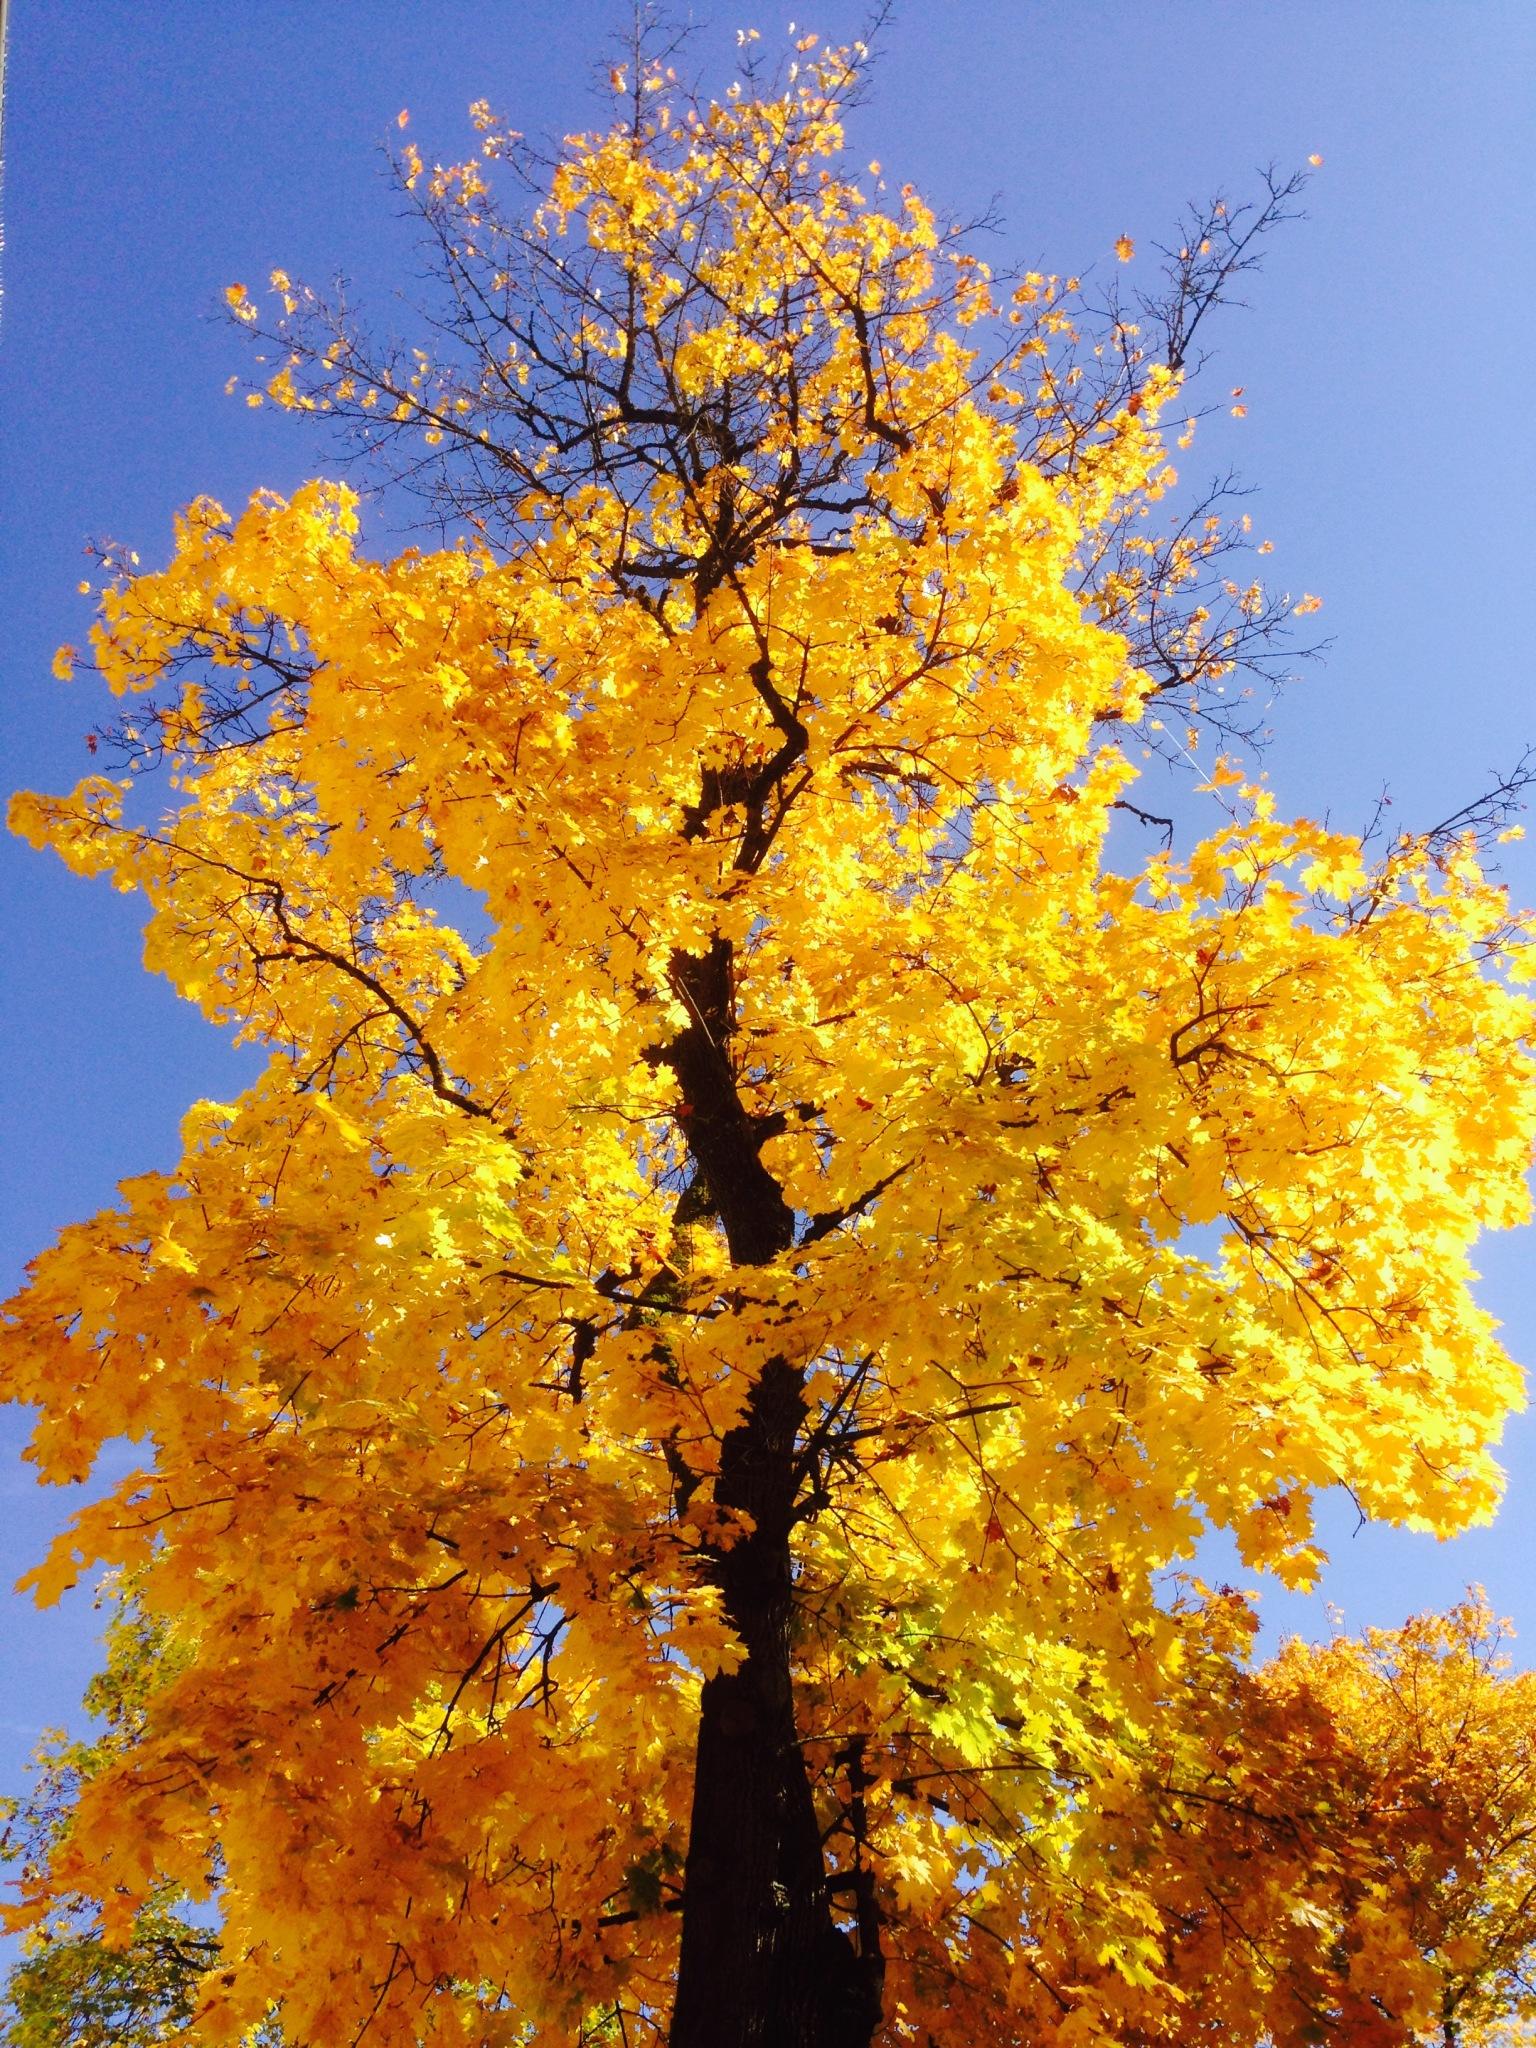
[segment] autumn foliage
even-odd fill
[[[1360,842],[1283,813],[1222,751],[1227,686],[1287,605],[1228,573],[1218,522],[1179,520],[1161,421],[1177,405],[1206,244],[1160,339],[1125,317],[1094,339],[1063,280],[994,280],[920,199],[845,164],[839,115],[856,57],[805,49],[783,87],[696,106],[659,71],[625,79],[629,116],[569,146],[523,214],[491,193],[539,168],[483,108],[475,160],[401,172],[436,248],[460,353],[372,353],[342,317],[280,275],[266,401],[323,414],[434,481],[460,537],[386,557],[361,548],[359,500],[338,483],[185,512],[168,566],[111,578],[91,643],[128,771],[16,804],[19,831],[148,902],[147,963],[270,1060],[246,1096],[189,1109],[177,1171],[125,1183],[120,1207],[65,1232],[8,1312],[6,1391],[41,1409],[32,1455],[48,1482],[80,1480],[109,1436],[141,1441],[142,1467],[79,1519],[32,1579],[46,1600],[105,1562],[166,1645],[127,1738],[85,1770],[23,1918],[87,1899],[109,1945],[165,1890],[217,1902],[219,1955],[194,1988],[189,2041],[406,2044],[1338,2040],[1493,2039],[1530,1923],[1517,1820],[1484,1852],[1494,1814],[1528,1813],[1529,1690],[1489,1668],[1486,1616],[1249,1667],[1247,1603],[1170,1577],[1211,1529],[1293,1584],[1315,1575],[1309,1499],[1342,1481],[1373,1517],[1448,1532],[1492,1509],[1494,1439],[1520,1380],[1468,1289],[1474,1237],[1522,1219],[1535,1115],[1519,932],[1466,837]],[[1142,748],[1181,750],[1203,730],[1196,830],[1168,849],[1132,817]],[[158,766],[172,792],[155,816],[138,779]]]

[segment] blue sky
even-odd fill
[[[1255,166],[1324,156],[1303,223],[1284,232],[1250,298],[1216,330],[1215,391],[1243,384],[1249,418],[1217,427],[1184,463],[1192,484],[1233,461],[1246,473],[1279,581],[1323,595],[1331,652],[1277,707],[1269,766],[1285,808],[1362,824],[1384,785],[1402,822],[1428,825],[1478,791],[1536,735],[1529,677],[1532,269],[1527,223],[1536,117],[1536,8],[1510,0],[906,0],[856,135],[859,148],[961,215],[999,211],[998,254],[1062,272],[1109,264],[1116,236],[1155,241],[1189,198],[1252,189]],[[403,106],[429,155],[464,152],[467,102],[485,95],[519,127],[551,136],[587,122],[618,0],[255,0],[216,9],[192,0],[16,0],[7,73],[0,642],[9,784],[61,789],[88,769],[82,736],[101,714],[88,689],[49,678],[53,647],[85,633],[82,542],[103,534],[162,559],[174,508],[200,492],[237,506],[259,483],[283,490],[329,466],[320,438],[222,395],[243,351],[217,310],[226,283],[260,284],[274,264],[321,283],[344,270],[383,326],[402,325],[412,257],[381,173],[379,148]],[[7,1289],[62,1224],[107,1204],[120,1177],[174,1162],[179,1113],[195,1097],[230,1095],[255,1068],[139,967],[138,907],[10,841],[0,848],[7,930],[0,1004],[1,1277]],[[1479,1579],[1535,1645],[1536,1423],[1522,1418],[1505,1439],[1510,1495],[1499,1525],[1444,1546],[1325,1513],[1337,1560],[1318,1596],[1264,1601],[1270,1627],[1325,1631],[1327,1599],[1354,1625],[1393,1623]],[[0,1666],[0,1789],[15,1787],[39,1730],[74,1713],[98,1622],[84,1594],[44,1617],[13,1601]],[[38,1490],[18,1460],[25,1418],[0,1410],[0,1579],[14,1579],[73,1502]],[[1536,1360],[1536,1292],[1528,1236],[1488,1242],[1482,1291],[1518,1357]],[[780,35],[786,16],[741,1],[699,32],[695,61],[720,76],[740,24]],[[800,23],[838,37],[858,30],[859,8],[806,3]],[[1516,898],[1536,903],[1536,846],[1505,862]]]

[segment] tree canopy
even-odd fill
[[[1344,1483],[1371,1515],[1447,1532],[1491,1510],[1494,1440],[1520,1379],[1470,1292],[1473,1239],[1522,1219],[1535,1116],[1521,925],[1478,865],[1477,825],[1377,846],[1282,812],[1239,760],[1242,679],[1298,604],[1238,575],[1221,511],[1180,509],[1162,421],[1182,418],[1195,334],[1294,189],[1197,217],[1160,296],[1091,308],[1072,279],[995,276],[922,200],[846,163],[840,116],[861,56],[804,42],[785,76],[696,102],[657,64],[617,74],[621,117],[546,166],[484,106],[468,163],[399,162],[436,261],[435,348],[377,349],[348,314],[277,273],[269,315],[237,284],[230,307],[281,351],[252,399],[320,414],[434,494],[442,544],[365,553],[359,499],[340,483],[185,512],[166,568],[110,562],[90,662],[126,704],[104,767],[69,796],[19,799],[16,828],[149,903],[147,963],[271,1059],[245,1097],[189,1110],[179,1168],[125,1183],[120,1207],[65,1232],[8,1311],[6,1393],[41,1409],[32,1455],[48,1481],[82,1478],[107,1437],[139,1438],[146,1457],[32,1575],[47,1600],[101,1562],[125,1572],[156,1649],[130,1731],[83,1770],[22,1919],[88,1900],[108,1950],[165,1896],[216,1902],[218,1957],[188,1992],[190,2040],[331,2044],[1061,2042],[1220,2039],[1474,2039],[1517,2002],[1527,1912],[1515,1819],[1495,1909],[1465,1858],[1516,1792],[1442,1806],[1403,1793],[1384,1841],[1379,1784],[1414,1784],[1383,1701],[1397,1669],[1481,1673],[1501,1728],[1527,1697],[1488,1668],[1486,1616],[1249,1670],[1247,1603],[1175,1576],[1208,1530],[1230,1530],[1249,1566],[1309,1579],[1312,1494]],[[1182,752],[1202,733],[1201,828],[1181,845],[1128,836],[1141,749]]]

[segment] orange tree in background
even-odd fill
[[[1126,1883],[1154,1905],[1159,1963],[1143,1982],[1128,1984],[1119,1955],[1098,1938],[1092,1915],[1064,1910],[1039,1886],[1035,1957],[1046,1966],[1016,2001],[1013,2039],[1114,2041],[1129,2048],[1235,2042],[1270,2048],[1393,2048],[1416,2041],[1448,2048],[1511,2048],[1530,2039],[1536,1998],[1536,1673],[1508,1674],[1498,1625],[1481,1601],[1315,1650],[1295,1641],[1257,1670],[1231,1654],[1252,1622],[1236,1594],[1208,1603],[1204,1643],[1186,1639],[1184,1664],[1168,1695],[1165,1724],[1149,1727],[1125,1753],[1118,1785],[1100,1778],[1074,1852],[1102,1883]]]
[[[32,1454],[49,1481],[83,1478],[105,1437],[135,1436],[147,1457],[33,1575],[46,1600],[99,1560],[126,1571],[160,1651],[127,1735],[92,1758],[26,1912],[88,1900],[109,1947],[171,1891],[218,1901],[219,1955],[194,1989],[190,2040],[235,2043],[263,2025],[312,2048],[668,2039],[674,2047],[1188,2038],[1192,1968],[1263,2035],[1268,1964],[1223,1940],[1221,1892],[1164,1851],[1202,1798],[1237,1814],[1244,1717],[1267,1750],[1229,1599],[1168,1588],[1205,1528],[1230,1529],[1249,1564],[1310,1579],[1309,1495],[1346,1482],[1371,1515],[1448,1532],[1492,1507],[1491,1441],[1519,1382],[1467,1288],[1472,1239],[1521,1217],[1535,1111],[1515,927],[1465,835],[1400,840],[1382,855],[1276,809],[1220,760],[1205,785],[1214,828],[1186,853],[1105,854],[1141,746],[1231,715],[1226,685],[1286,607],[1227,575],[1218,520],[1160,521],[1171,476],[1159,430],[1199,324],[1289,196],[1198,224],[1154,329],[1119,314],[1087,336],[1057,280],[994,281],[920,200],[845,167],[839,118],[858,56],[803,47],[783,84],[695,104],[655,67],[622,79],[630,115],[544,168],[482,108],[479,155],[447,170],[400,162],[437,254],[443,352],[371,350],[345,317],[279,276],[274,403],[324,413],[432,481],[463,537],[381,561],[359,551],[357,501],[336,484],[185,513],[169,567],[110,580],[93,663],[131,705],[113,737],[132,772],[17,804],[18,830],[149,900],[148,963],[271,1059],[246,1096],[190,1110],[179,1168],[125,1183],[120,1207],[66,1232],[9,1310],[7,1391],[42,1409]],[[1351,1943],[1399,1954],[1404,1906],[1383,1875],[1321,1905],[1312,2013],[1348,1991]],[[1377,2003],[1402,2040],[1440,2019],[1406,1967]],[[158,765],[175,794],[154,820],[133,785]],[[1370,1817],[1339,1801],[1343,1869]],[[505,214],[494,180],[540,188]]]

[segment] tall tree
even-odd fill
[[[845,167],[840,117],[860,56],[804,41],[785,80],[695,103],[655,64],[616,74],[627,113],[544,167],[483,106],[471,162],[400,168],[437,253],[439,350],[373,351],[344,312],[275,277],[280,360],[256,398],[329,416],[432,486],[455,534],[383,561],[359,551],[357,499],[337,484],[186,513],[163,571],[113,564],[92,645],[106,684],[136,700],[106,741],[130,771],[17,805],[19,830],[149,900],[148,963],[271,1058],[247,1096],[189,1112],[178,1171],[125,1183],[121,1207],[65,1233],[11,1309],[7,1392],[42,1409],[32,1454],[49,1480],[83,1476],[105,1436],[137,1435],[150,1453],[34,1575],[49,1599],[98,1559],[127,1568],[176,1653],[132,1740],[87,1778],[34,1898],[95,1898],[109,1943],[165,1884],[218,1902],[222,1954],[199,1988],[194,2037],[218,2043],[270,2022],[310,2045],[666,2039],[676,2048],[1036,2039],[1042,1996],[1060,2040],[1089,2039],[1114,2006],[1057,1967],[1075,1946],[1129,1996],[1173,1979],[1153,1860],[1127,1868],[1110,1823],[1155,1731],[1196,1739],[1187,1672],[1211,1650],[1210,1604],[1170,1597],[1166,1569],[1221,1527],[1255,1566],[1310,1577],[1309,1494],[1345,1480],[1371,1513],[1448,1531],[1494,1501],[1489,1445],[1519,1381],[1467,1287],[1477,1231],[1520,1219],[1535,1116],[1518,927],[1477,865],[1474,831],[1402,839],[1378,853],[1276,808],[1217,752],[1202,785],[1215,827],[1182,854],[1109,845],[1134,805],[1135,753],[1242,723],[1235,677],[1292,605],[1233,575],[1219,512],[1159,521],[1174,478],[1157,424],[1189,371],[1195,332],[1291,194],[1195,220],[1165,298],[1087,329],[1072,285],[1031,273],[1000,284],[914,194]],[[158,766],[175,794],[154,819],[136,788]],[[497,209],[497,176],[534,188],[524,213]]]

